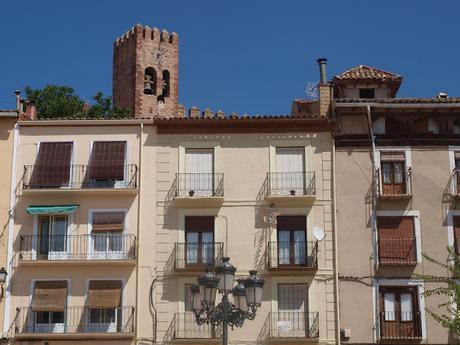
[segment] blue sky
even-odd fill
[[[306,82],[318,82],[317,57],[328,57],[328,77],[360,64],[366,64],[404,75],[404,83],[398,95],[402,97],[430,97],[441,91],[460,96],[460,72],[459,63],[460,47],[458,17],[460,1],[350,1],[280,1],[238,0],[228,1],[196,0],[172,1],[168,0],[122,1],[112,0],[42,1],[3,1],[0,8],[0,27],[2,35],[0,54],[0,108],[14,108],[14,90],[26,86],[41,87],[49,83],[71,86],[84,98],[89,99],[99,90],[111,95],[112,73],[112,44],[115,39],[137,23],[178,32],[180,40],[179,99],[187,107],[194,105],[229,112],[256,114],[288,114],[292,98],[304,98]]]

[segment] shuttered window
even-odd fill
[[[93,143],[89,166],[89,178],[92,180],[124,180],[124,172],[126,148],[126,141],[98,141]]]
[[[122,281],[116,280],[91,280],[89,284],[88,294],[86,303],[88,307],[98,309],[102,309],[117,308],[121,306]]]
[[[35,312],[60,312],[64,311],[66,306],[67,290],[67,281],[37,281],[34,285],[34,291],[32,303],[32,310]]]
[[[30,183],[30,188],[57,188],[68,185],[70,180],[70,172],[72,152],[72,142],[44,142],[39,144],[39,150],[31,178]]]
[[[124,227],[125,216],[125,212],[95,212],[93,215],[92,231],[123,231]]]
[[[214,194],[214,151],[213,149],[187,149],[185,153],[185,191],[193,191],[193,196],[210,196]]]
[[[308,311],[307,300],[308,292],[308,288],[307,284],[278,284],[278,312],[304,312]]]
[[[377,220],[379,244],[379,260],[380,264],[412,264],[416,263],[416,249],[414,223],[414,217],[406,216],[394,216],[390,217],[378,217]]]

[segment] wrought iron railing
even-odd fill
[[[315,172],[271,172],[267,174],[267,196],[312,196],[316,194],[316,187]]]
[[[380,338],[385,340],[408,339],[418,339],[422,338],[421,317],[421,313],[418,311],[395,312],[383,311],[379,313],[379,322]]]
[[[67,307],[62,311],[55,311],[51,312],[43,311],[33,311],[31,307],[17,308],[18,314],[15,323],[15,334],[52,333],[119,333],[134,333],[134,320],[135,318],[134,307],[121,307],[109,309],[97,309],[84,306],[73,306]]]
[[[105,167],[86,165],[70,165],[65,166],[57,164],[51,165],[24,165],[23,188],[29,190],[34,189],[86,189],[90,188],[95,189],[133,189],[137,188],[137,171],[138,169],[136,164],[127,164],[121,167]],[[106,173],[103,169],[107,169]]]
[[[451,175],[451,180],[450,178],[451,184],[451,189],[452,195],[458,196],[459,194],[460,196],[460,169],[456,169],[458,168],[454,169]]]
[[[283,268],[296,267],[317,268],[318,264],[317,258],[318,250],[318,243],[317,241],[277,242],[268,242],[268,268]]]
[[[379,237],[378,242],[379,263],[382,265],[413,265],[417,263],[416,248],[416,237]]]
[[[224,193],[223,178],[223,173],[177,173],[175,182],[176,186],[176,190],[175,197],[223,197]]]
[[[136,236],[132,234],[110,234],[94,233],[96,234],[76,235],[20,235],[20,251],[19,259],[22,261],[58,261],[67,260],[71,261],[98,260],[134,260],[136,249]]]
[[[206,267],[213,267],[221,261],[223,254],[223,242],[209,242],[207,243],[175,243],[175,269],[178,270],[197,269],[202,270]]]
[[[182,313],[175,313],[173,323],[174,321],[174,339],[217,339],[222,337],[222,326],[213,326],[209,324],[198,325],[196,322],[196,318],[193,312],[186,312]]]
[[[383,197],[394,196],[410,196],[412,193],[412,188],[411,169],[400,170],[394,168],[385,173],[384,174],[382,169],[377,169],[377,175],[379,178],[379,182],[378,187],[379,196]]]
[[[275,338],[289,338],[293,337],[314,338],[319,338],[319,316],[318,312],[305,312],[283,311],[279,312],[271,312],[269,316],[270,324],[270,337]]]

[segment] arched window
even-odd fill
[[[164,70],[162,74],[163,80],[162,91],[162,95],[165,97],[169,97],[170,95],[170,74],[168,70]]]
[[[156,95],[157,75],[157,74],[154,68],[150,67],[149,67],[145,69],[144,80],[144,94],[151,95]]]

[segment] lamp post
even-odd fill
[[[253,320],[256,315],[257,308],[261,306],[262,292],[264,280],[256,276],[257,271],[250,271],[250,276],[245,279],[238,279],[236,285],[234,286],[236,268],[229,262],[230,258],[224,257],[221,264],[214,268],[216,273],[208,272],[197,278],[199,285],[192,285],[191,290],[191,301],[197,324],[201,325],[206,323],[215,326],[222,324],[223,330],[223,345],[228,345],[228,326],[233,327],[242,327],[245,320]],[[215,306],[215,299],[218,291],[222,296],[221,302]],[[229,299],[230,292],[233,297],[233,304]]]

